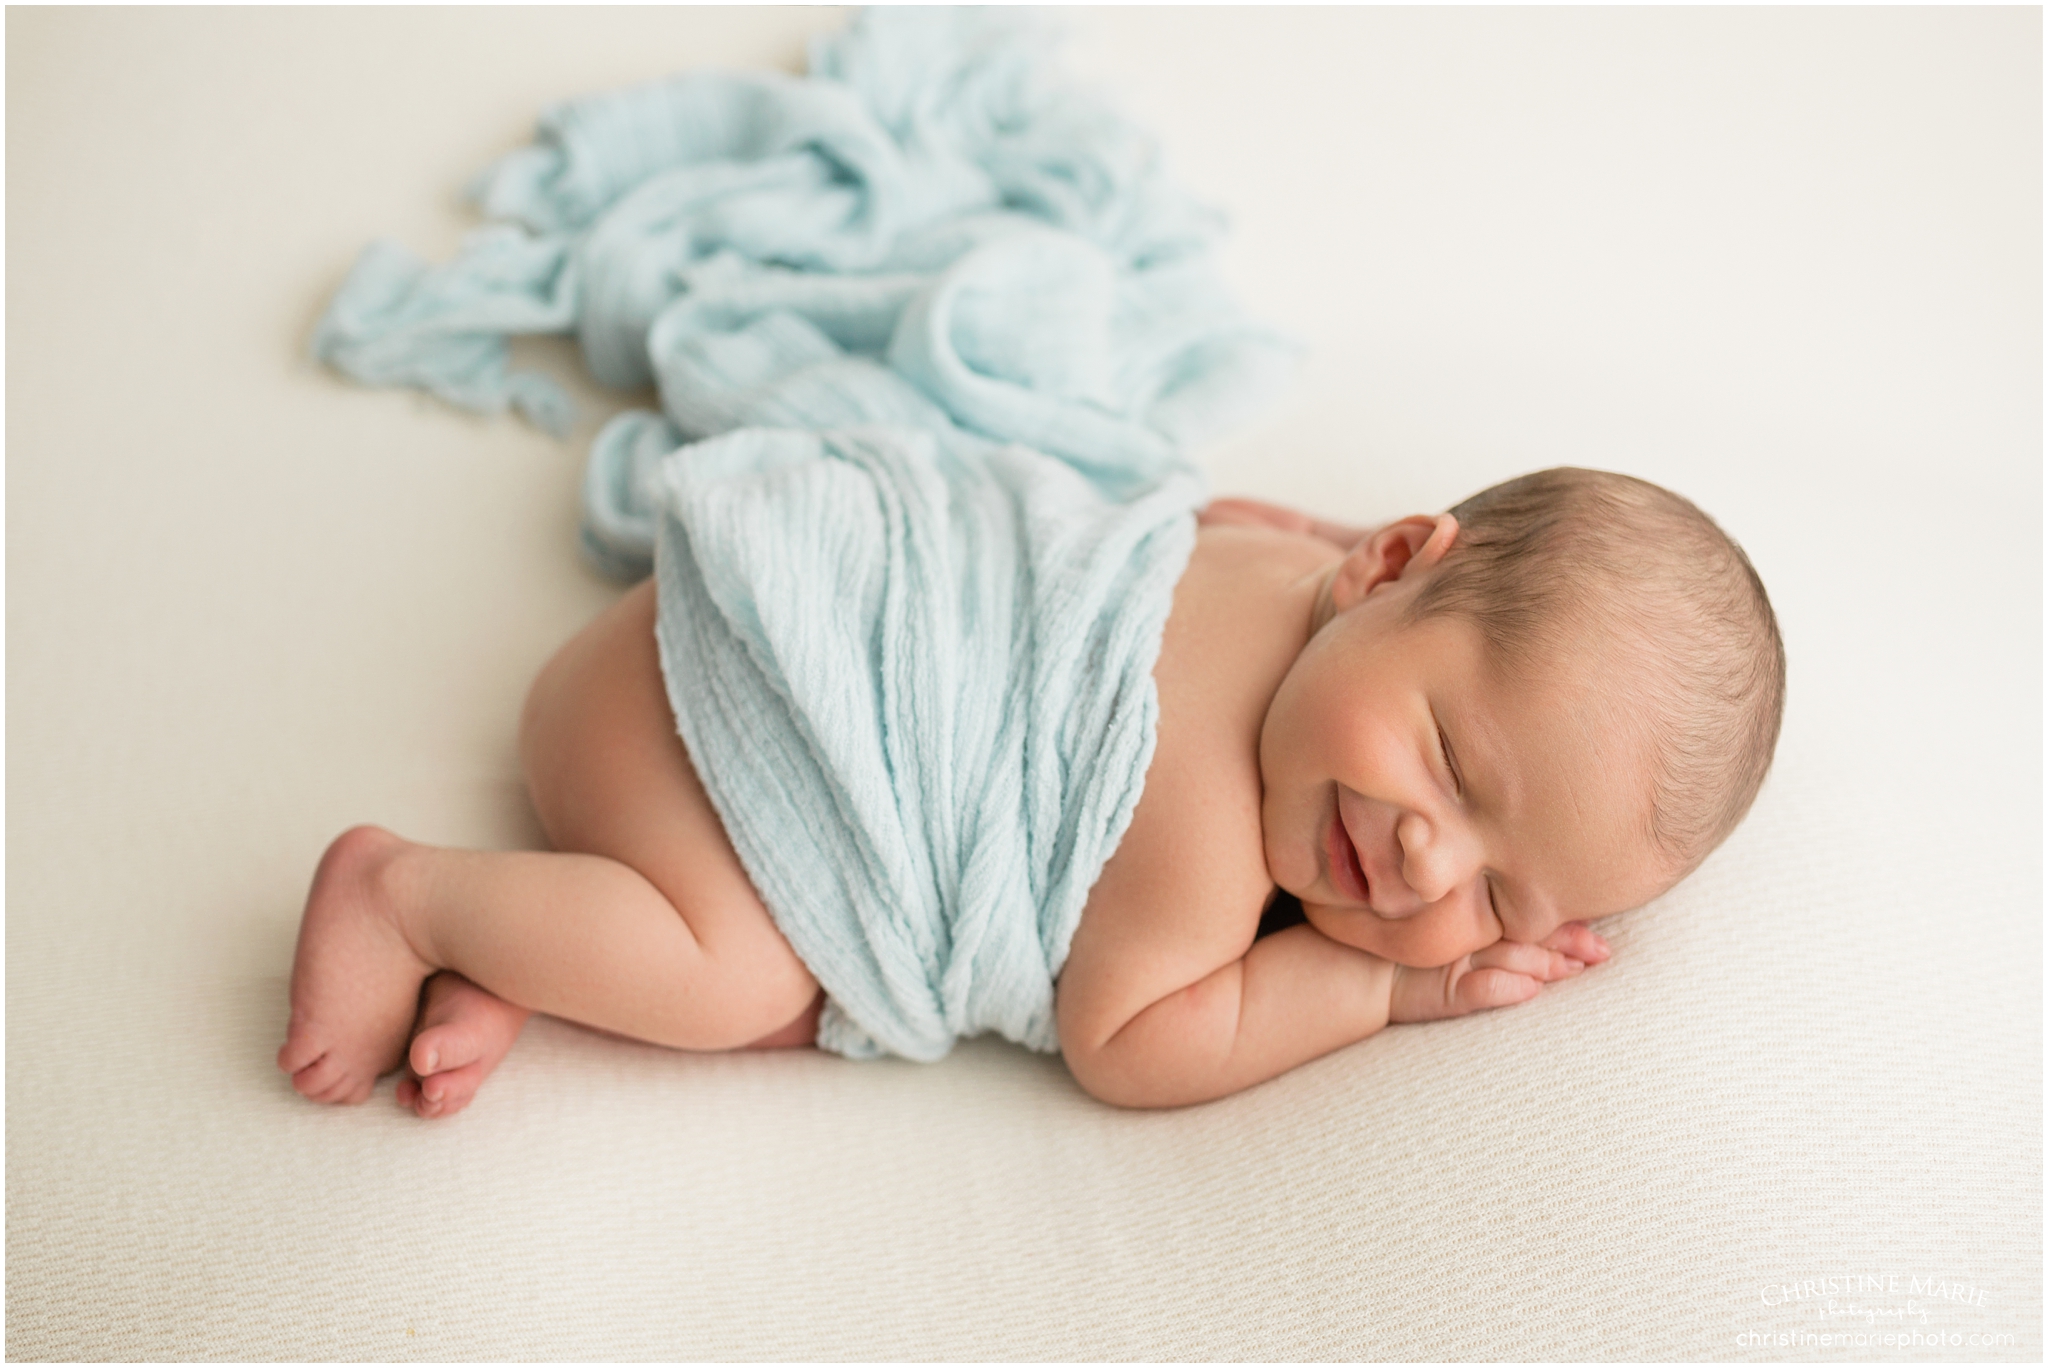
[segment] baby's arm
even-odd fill
[[[1202,974],[1184,942],[1152,941],[1141,917],[1118,926],[1113,945],[1105,937],[1101,955],[1071,960],[1061,982],[1060,1027],[1063,1051],[1076,1080],[1097,1097],[1125,1106],[1159,1107],[1184,1105],[1227,1095],[1379,1031],[1389,1022],[1396,974],[1393,964],[1331,940],[1303,924],[1257,940],[1239,956]]]
[[[1121,1010],[1104,1008],[1119,1000],[1126,1007],[1157,988],[1154,972],[1170,959],[1165,947],[1124,946],[1128,954],[1105,962],[1130,966],[1133,973],[1104,975],[1069,996],[1063,983],[1061,1030],[1070,1067],[1090,1093],[1127,1106],[1176,1106],[1228,1095],[1369,1036],[1391,1023],[1436,1020],[1527,1001],[1549,983],[1580,973],[1592,933],[1573,922],[1540,945],[1503,940],[1441,968],[1420,970],[1397,965],[1331,940],[1305,924],[1256,940],[1242,957],[1140,1006],[1110,1030]],[[1098,1011],[1067,1010],[1093,988]]]

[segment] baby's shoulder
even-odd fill
[[[1341,559],[1342,552],[1326,541],[1311,535],[1265,526],[1224,524],[1199,527],[1183,588],[1192,576],[1197,592],[1206,593],[1229,581],[1260,595],[1269,595],[1304,576]]]
[[[1188,566],[1177,585],[1155,673],[1164,711],[1169,692],[1212,724],[1257,730],[1274,690],[1306,642],[1310,597],[1299,591],[1306,580],[1341,557],[1331,545],[1311,537],[1267,528],[1217,526],[1200,528]]]
[[[1272,889],[1264,854],[1259,747],[1266,709],[1306,638],[1309,603],[1300,590],[1301,579],[1336,557],[1331,547],[1263,529],[1202,528],[1188,568],[1177,586],[1154,672],[1159,708],[1155,748],[1130,825],[1090,892],[1061,980],[1061,1031],[1122,1023],[1166,989],[1194,982],[1246,953]]]
[[[1267,706],[1306,640],[1307,600],[1289,589],[1337,557],[1328,544],[1265,529],[1204,527],[1176,592],[1154,672],[1159,708],[1155,749],[1133,821],[1097,888],[1108,898],[1164,899],[1188,910],[1217,903],[1227,918],[1242,913],[1248,938],[1271,889],[1263,848],[1259,746]]]

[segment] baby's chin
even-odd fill
[[[1400,966],[1415,969],[1436,969],[1452,963],[1471,951],[1457,948],[1434,954],[1401,943],[1412,937],[1390,934],[1406,923],[1386,921],[1368,910],[1319,903],[1297,895],[1308,923],[1326,937]]]
[[[1396,963],[1402,962],[1386,952],[1385,937],[1379,933],[1379,919],[1369,911],[1319,902],[1312,896],[1297,895],[1305,917],[1311,926],[1330,939]]]

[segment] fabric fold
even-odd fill
[[[761,341],[747,329],[771,311],[802,317],[840,349],[893,370],[961,426],[994,440],[1039,443],[1103,471],[1133,458],[1152,472],[1278,391],[1295,349],[1232,305],[1208,260],[1223,220],[1171,182],[1150,136],[1056,72],[1056,34],[1034,15],[995,10],[874,9],[812,44],[810,74],[706,72],[564,102],[543,113],[532,145],[503,156],[477,179],[471,194],[494,223],[471,237],[454,261],[430,267],[389,242],[368,247],[314,331],[314,354],[370,385],[416,385],[464,407],[495,413],[511,406],[558,434],[573,422],[573,405],[555,380],[510,368],[507,339],[525,333],[574,334],[593,377],[610,388],[659,385],[668,414],[690,438],[731,429],[702,425],[736,406],[695,390],[705,351],[733,359]],[[663,363],[702,342],[674,377]]]
[[[1090,889],[1131,819],[1156,737],[1157,697],[1151,674],[1173,591],[1192,547],[1199,480],[1182,471],[1128,502],[1113,499],[1063,461],[1017,446],[956,460],[930,435],[886,427],[818,433],[746,430],[699,444],[659,466],[658,637],[677,725],[749,876],[789,941],[829,995],[818,1044],[853,1057],[941,1058],[956,1038],[991,1031],[1040,1051],[1057,1049],[1054,988]]]

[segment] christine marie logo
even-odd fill
[[[1984,1308],[1990,1304],[1986,1289],[1966,1279],[1943,1276],[1884,1273],[1812,1277],[1763,1285],[1759,1289],[1759,1299],[1765,1307],[1791,1307],[1812,1311],[1823,1316],[1866,1313],[1889,1314],[1895,1318],[1911,1317],[1924,1320],[1927,1312],[1947,1307]],[[1883,1299],[1887,1306],[1848,1301],[1844,1299]]]

